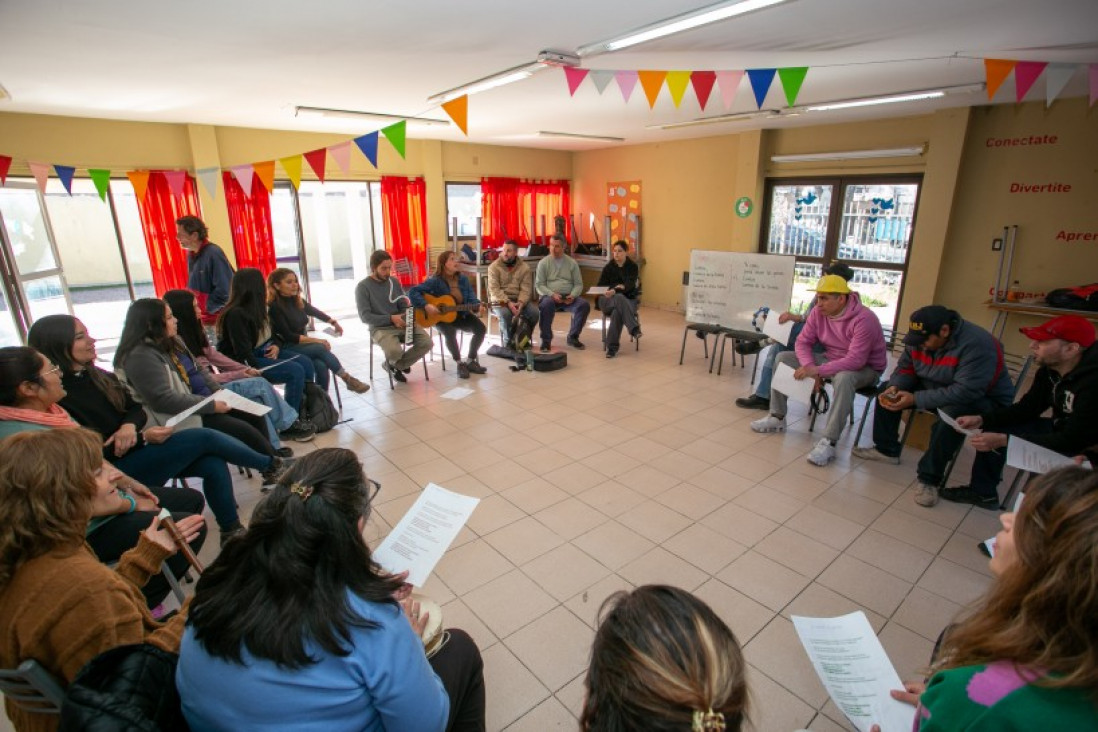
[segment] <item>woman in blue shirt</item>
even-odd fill
[[[469,635],[452,628],[444,647],[428,661],[420,637],[427,619],[407,597],[411,588],[375,565],[362,534],[378,484],[367,479],[355,454],[343,448],[323,448],[300,459],[255,510],[246,534],[228,543],[200,579],[190,610],[176,677],[187,722],[193,731],[234,730],[401,731],[484,730],[484,690],[481,657]]]

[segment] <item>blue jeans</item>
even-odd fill
[[[323,345],[318,343],[300,343],[285,345],[281,351],[283,359],[296,354],[302,355],[299,360],[308,359],[315,370],[315,381],[323,390],[328,391],[331,373],[339,374],[343,369],[341,363],[337,357]]]
[[[239,519],[227,462],[264,471],[271,466],[274,458],[255,452],[236,439],[211,429],[196,428],[179,431],[162,444],[145,444],[112,461],[115,466],[136,480],[149,486],[161,486],[174,477],[193,477],[201,479],[206,500],[220,527],[226,529],[233,527]]]
[[[261,377],[249,377],[225,383],[223,387],[260,404],[270,407],[271,411],[265,415],[268,438],[273,446],[280,447],[281,443],[278,437],[278,433],[288,428],[297,418],[298,414],[273,388],[269,382]]]
[[[556,303],[551,296],[542,296],[539,303],[540,317],[540,327],[541,339],[543,343],[551,343],[553,336],[552,327],[555,313],[559,311],[568,311],[572,313],[571,325],[567,335],[568,339],[578,339],[581,334],[590,311],[590,303],[581,296],[576,297],[571,304]]]
[[[498,317],[501,333],[501,337],[504,345],[508,346],[511,339],[511,324],[514,316],[509,307],[503,306],[498,306],[493,309]],[[531,337],[533,327],[537,324],[540,317],[540,312],[537,305],[531,302],[527,302],[520,311],[520,316],[526,320],[531,326]]]
[[[775,343],[769,349],[760,371],[754,394],[763,399],[770,399],[770,389],[777,358],[782,352],[793,349],[797,338],[804,326],[804,321],[793,324],[788,344]]]
[[[302,410],[304,389],[305,382],[315,380],[315,371],[311,360],[303,356],[289,360],[283,358],[271,359],[264,356],[262,349],[256,349],[253,354],[257,367],[261,368],[274,365],[273,367],[263,372],[263,376],[269,381],[276,384],[285,384],[285,401],[300,414]]]

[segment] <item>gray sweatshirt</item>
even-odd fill
[[[544,296],[555,294],[577,297],[583,292],[582,276],[578,263],[568,255],[562,255],[559,261],[551,256],[545,257],[539,261],[536,269],[535,288],[539,295]]]
[[[399,281],[394,276],[380,282],[371,277],[367,277],[358,283],[355,290],[356,305],[361,320],[371,328],[394,327],[391,319],[392,315],[404,313],[410,302]]]

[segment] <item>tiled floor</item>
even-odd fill
[[[597,319],[584,336],[587,351],[568,350],[569,367],[560,373],[512,373],[506,361],[483,357],[490,373],[465,381],[431,363],[429,383],[418,368],[393,392],[379,368],[369,394],[342,393],[348,422],[297,451],[336,445],[354,449],[382,488],[366,537],[375,545],[405,512],[428,481],[483,500],[424,590],[443,606],[445,624],[466,628],[485,655],[489,730],[573,730],[583,697],[583,677],[599,604],[613,591],[650,582],[677,584],[706,600],[736,633],[750,665],[753,728],[781,732],[806,728],[821,732],[849,728],[821,687],[796,637],[789,615],[835,615],[863,609],[902,677],[912,677],[928,660],[934,639],[945,624],[988,586],[991,578],[975,544],[996,532],[997,513],[951,505],[922,509],[912,502],[916,450],[906,451],[902,466],[863,463],[848,454],[852,435],[845,433],[837,463],[819,469],[804,461],[815,440],[795,405],[787,435],[755,435],[747,424],[762,413],[735,408],[733,399],[748,394],[751,370],[725,364],[723,375],[709,374],[700,341],[689,337],[685,363],[677,364],[684,320],[679,314],[645,309],[641,350],[625,345],[613,362],[602,357]],[[353,374],[366,379],[370,346],[365,331],[348,312],[346,333],[335,348]],[[238,495],[245,517],[259,499],[258,480],[238,480]],[[442,398],[459,384],[475,391],[462,400]],[[202,555],[208,562],[216,555],[217,539],[212,535]],[[556,343],[563,346],[565,319],[559,317]]]

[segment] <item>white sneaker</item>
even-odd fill
[[[784,417],[777,417],[773,415],[768,416],[751,422],[750,426],[753,431],[759,433],[766,433],[781,432],[785,431],[786,424]]]
[[[939,500],[938,486],[920,483],[914,498],[915,503],[924,507],[931,507],[937,504]]]
[[[835,459],[836,455],[836,450],[828,438],[822,438],[808,455],[807,458],[808,462],[818,466],[825,466]]]
[[[874,446],[866,447],[854,447],[852,450],[852,456],[865,460],[882,462],[895,465],[899,465],[901,461],[898,456],[889,456],[882,453]]]

